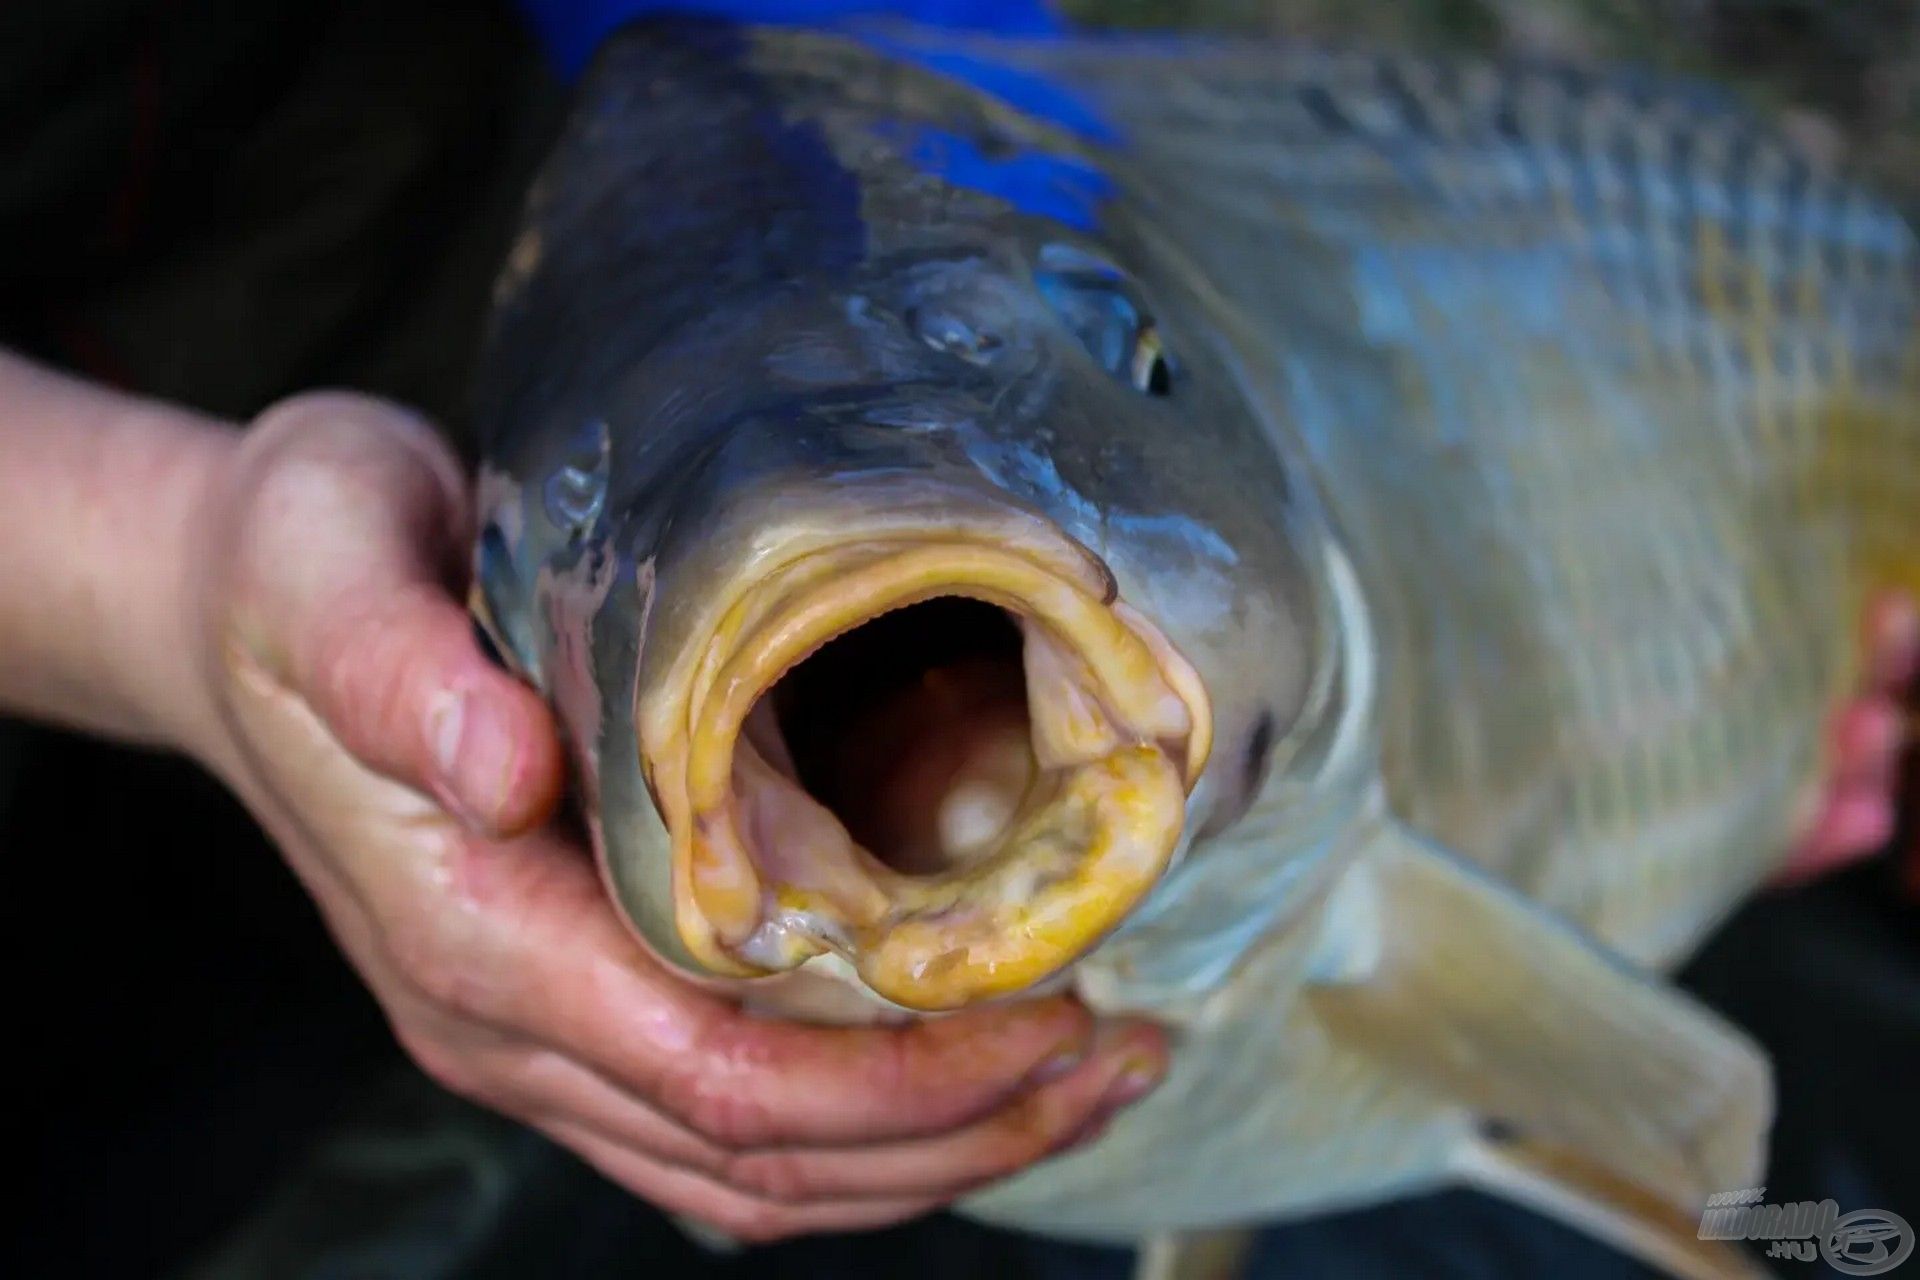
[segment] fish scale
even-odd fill
[[[609,134],[577,144],[538,231],[558,265],[511,279],[505,335],[554,335],[560,362],[633,360],[633,351],[576,355],[633,296],[631,269],[689,314],[717,301],[707,277],[675,273],[673,236],[646,216],[663,176],[694,188],[741,235],[771,226],[780,289],[906,257],[986,218],[1010,255],[1031,235],[1096,248],[1139,287],[1173,351],[1219,412],[1248,411],[1286,475],[1259,500],[1315,513],[1310,686],[1232,818],[1186,831],[1171,870],[1067,979],[1097,1009],[1159,1018],[1179,1037],[1169,1078],[1094,1142],[965,1200],[976,1216],[1063,1235],[1107,1240],[1316,1212],[1448,1182],[1473,1182],[1557,1212],[1683,1274],[1729,1274],[1689,1221],[1705,1196],[1757,1178],[1772,1103],[1766,1062],[1747,1039],[1659,979],[1783,861],[1800,804],[1822,768],[1822,726],[1860,665],[1852,620],[1871,590],[1920,586],[1920,284],[1913,234],[1896,212],[1766,128],[1724,93],[1647,76],[1191,39],[994,39],[875,26],[838,34],[766,29],[690,41],[641,31],[602,58],[598,107]],[[630,916],[674,960],[660,822],[633,771],[636,631],[628,624],[594,643],[622,672],[602,681],[601,812],[592,823]],[[1098,500],[1132,455],[1084,400],[978,464],[1110,561],[1134,530]],[[754,184],[674,151],[671,106],[658,80],[717,87],[721,153],[774,171],[779,220],[755,224]],[[600,183],[658,249],[630,267],[580,234]],[[1050,387],[1008,382],[964,429],[1049,402]],[[1214,666],[1215,710],[1244,718],[1256,673]],[[1129,606],[1178,615],[1185,571],[1163,570]],[[896,428],[929,409],[945,371],[900,384]],[[749,291],[761,281],[712,237],[691,241]],[[496,572],[487,612],[509,618],[533,608]],[[669,623],[698,613],[697,593],[666,608]],[[1192,420],[1194,451],[1227,438]],[[1158,465],[1186,477],[1176,440]]]
[[[1120,162],[1167,226],[1302,365],[1320,361],[1315,342],[1363,346],[1363,373],[1392,383],[1399,403],[1383,419],[1358,395],[1333,432],[1278,425],[1305,446],[1337,517],[1354,512],[1356,554],[1377,568],[1403,675],[1389,699],[1386,760],[1397,808],[1416,825],[1505,872],[1532,863],[1527,887],[1630,954],[1659,963],[1676,959],[1780,859],[1792,779],[1816,769],[1817,727],[1852,671],[1828,619],[1852,614],[1864,589],[1907,581],[1920,493],[1920,409],[1888,358],[1914,350],[1913,237],[1899,218],[1706,94],[1617,91],[1603,79],[1523,68],[1434,71],[1432,63],[1280,52],[1221,54],[1202,76],[1143,103],[1136,152]],[[1266,253],[1345,257],[1359,314],[1347,333],[1294,332],[1285,298],[1256,292],[1267,271],[1257,257],[1210,261],[1204,251],[1224,220],[1266,230]],[[1489,832],[1488,774],[1502,775],[1518,809],[1540,794],[1562,796],[1558,854],[1511,847]],[[1232,119],[1250,79],[1297,107]],[[1498,569],[1456,570],[1456,557],[1484,536],[1501,548]],[[1097,83],[1147,75],[1140,64],[1087,73]],[[1673,684],[1702,691],[1683,714],[1674,714]],[[1716,796],[1723,829],[1701,831],[1701,809]],[[1446,656],[1470,653],[1486,676],[1478,681]],[[1126,98],[1100,98],[1125,122]],[[1686,919],[1663,925],[1644,903]],[[1771,804],[1770,821],[1740,814]]]

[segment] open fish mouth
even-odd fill
[[[672,838],[675,925],[692,955],[717,973],[745,976],[784,971],[828,950],[845,958],[876,995],[913,1010],[948,1009],[1031,986],[1071,962],[1112,929],[1160,877],[1180,840],[1186,797],[1207,758],[1211,713],[1198,675],[1153,625],[1116,598],[1112,579],[1093,557],[943,532],[837,543],[798,554],[742,590],[666,691],[636,707],[643,763]]]

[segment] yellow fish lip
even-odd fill
[[[690,955],[718,976],[755,977],[787,970],[824,951],[839,953],[877,995],[911,1010],[951,1009],[1034,985],[1073,961],[1118,924],[1161,876],[1179,843],[1188,795],[1211,747],[1211,709],[1199,676],[1150,622],[1116,598],[1112,579],[1091,556],[1065,556],[1030,539],[970,536],[946,529],[918,536],[902,531],[813,548],[769,571],[738,593],[700,649],[662,690],[635,703],[641,759],[671,840],[674,923]],[[886,613],[942,597],[964,597],[997,606],[1017,621],[1023,634],[1033,779],[992,848],[968,864],[924,875],[900,872],[857,844],[829,811],[768,760],[746,729],[754,710],[780,679],[829,642]]]

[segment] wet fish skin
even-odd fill
[[[1540,1138],[1674,1206],[1752,1180],[1771,1106],[1764,1059],[1740,1035],[1624,959],[1671,964],[1779,861],[1796,794],[1818,766],[1818,724],[1853,662],[1844,618],[1868,586],[1913,580],[1920,479],[1913,238],[1901,220],[1706,93],[1629,78],[1247,45],[978,41],[911,33],[864,37],[706,31],[617,43],[544,185],[503,290],[485,403],[497,554],[480,557],[489,614],[575,734],[619,895],[651,943],[677,960],[658,818],[636,769],[631,711],[650,658],[698,637],[700,586],[735,573],[777,509],[801,528],[865,517],[808,485],[868,465],[1047,518],[1094,552],[1203,673],[1222,743],[1191,799],[1184,860],[1071,979],[1093,1004],[1160,1016],[1184,1035],[1171,1079],[1091,1150],[1043,1165],[970,1203],[982,1217],[1088,1238],[1328,1209],[1454,1179],[1504,1186],[1565,1161],[1501,1161],[1486,1124]],[[1097,255],[1152,309],[1182,372],[1164,405],[1095,373],[1024,280],[1050,243]],[[1018,339],[1019,374],[939,356],[907,316],[934,298]],[[545,486],[574,459],[605,470],[604,504],[579,546],[546,513]],[[1808,300],[1798,311],[1754,305],[1756,280]],[[877,298],[885,324],[850,317],[849,296]]]
[[[1822,766],[1817,728],[1858,671],[1856,619],[1867,595],[1893,586],[1920,592],[1915,511],[1920,508],[1920,258],[1903,212],[1793,142],[1726,90],[1624,70],[1411,57],[1359,50],[1224,44],[1184,57],[1139,41],[997,55],[1070,82],[1128,138],[1113,157],[1115,221],[1141,230],[1162,260],[1146,274],[1195,280],[1288,443],[1300,450],[1359,567],[1383,645],[1382,759],[1396,813],[1646,964],[1673,965],[1778,864],[1792,819]],[[1161,89],[1149,99],[1123,90],[1151,76]]]
[[[698,973],[670,918],[660,826],[634,761],[630,711],[713,626],[714,583],[736,580],[757,557],[829,532],[924,518],[977,527],[1037,517],[1095,555],[1121,597],[1150,615],[1214,690],[1221,751],[1242,758],[1300,714],[1322,636],[1314,510],[1290,500],[1285,470],[1211,349],[1185,350],[1175,395],[1146,396],[1095,363],[1034,282],[1051,261],[1110,275],[1115,293],[1151,307],[1122,266],[1080,230],[1016,214],[964,187],[931,186],[900,156],[870,144],[884,113],[806,120],[764,77],[742,66],[740,37],[721,28],[687,26],[609,45],[531,198],[525,231],[502,278],[480,393],[487,507],[496,531],[479,564],[485,608],[522,666],[547,688],[569,724],[593,787],[616,891],[652,947]],[[1208,773],[1189,807],[1198,827],[1228,823],[1258,778],[1244,769]],[[577,529],[549,498],[570,472],[600,495],[590,523]],[[955,354],[961,331],[987,335],[990,350]]]

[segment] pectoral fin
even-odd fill
[[[1701,1212],[1681,1210],[1572,1153],[1541,1144],[1518,1142],[1476,1142],[1461,1152],[1454,1171],[1464,1181],[1482,1191],[1499,1196],[1559,1220],[1683,1280],[1764,1280],[1773,1273],[1731,1241],[1700,1239]]]
[[[1764,1055],[1738,1030],[1653,975],[1636,969],[1496,879],[1388,821],[1357,862],[1330,917],[1333,965],[1308,995],[1330,1034],[1501,1128],[1590,1162],[1684,1212],[1697,1212],[1710,1192],[1753,1185],[1759,1180],[1772,1108],[1771,1076]]]

